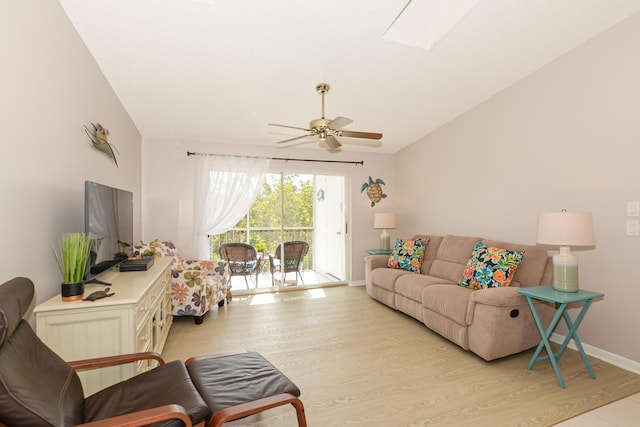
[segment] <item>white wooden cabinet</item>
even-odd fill
[[[112,269],[99,275],[98,279],[111,284],[110,289],[116,295],[91,302],[87,301],[63,302],[59,294],[34,308],[37,336],[66,361],[146,351],[154,351],[161,353],[167,338],[172,322],[170,294],[170,257],[155,258],[154,264],[148,271],[122,272]],[[154,363],[146,362],[79,372],[85,393],[87,395],[146,370]],[[85,288],[85,297],[97,290],[104,290],[106,285],[88,284]]]

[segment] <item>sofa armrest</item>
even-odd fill
[[[201,270],[206,272],[208,277],[216,282],[220,282],[225,286],[227,285],[229,274],[229,265],[227,261],[221,260],[215,261],[193,260],[186,260],[181,263],[184,270]],[[179,268],[174,270],[180,270]]]
[[[364,258],[365,264],[365,283],[366,289],[369,294],[372,294],[372,271],[379,268],[386,268],[388,265],[389,255],[369,255]]]
[[[517,291],[517,288],[507,287],[496,288],[484,289],[473,291],[469,299],[470,304],[474,304],[476,303],[495,306],[503,306],[520,305],[526,302],[526,298]]]
[[[172,314],[175,316],[201,316],[207,313],[210,307],[214,302],[212,300],[216,290],[212,288],[216,286],[223,287],[212,279],[216,276],[209,275],[207,270],[192,269],[176,270],[171,271],[172,276],[171,287],[171,298]]]
[[[217,261],[205,260],[183,260],[181,264],[182,269],[189,270],[205,270],[209,274],[214,271],[216,267]],[[177,267],[173,269],[181,269]]]
[[[386,268],[388,265],[389,255],[370,255],[365,257],[365,268],[370,271],[377,268]]]
[[[466,320],[467,325],[471,325],[473,322],[473,317],[475,309],[475,305],[479,304],[497,307],[519,307],[528,304],[525,297],[517,291],[517,287],[502,287],[498,288],[484,289],[474,291],[473,290],[469,299]]]

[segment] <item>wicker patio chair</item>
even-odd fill
[[[309,247],[308,243],[303,241],[290,241],[284,243],[284,257],[281,256],[281,245],[278,246],[275,252],[275,255],[269,255],[270,263],[270,270],[272,277],[272,286],[275,286],[275,281],[274,274],[279,271],[283,285],[286,278],[286,274],[290,272],[296,272],[296,277],[300,276],[300,281],[304,284],[301,272],[301,267],[303,262],[304,256],[308,253]]]
[[[261,258],[258,258],[256,249],[251,245],[243,243],[227,243],[220,246],[219,250],[218,250],[220,258],[228,262],[230,274],[230,276],[244,276],[247,288],[249,288],[247,277],[255,274],[256,286],[257,288],[258,280],[258,275],[260,271]]]

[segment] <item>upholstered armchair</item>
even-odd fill
[[[135,255],[141,255],[146,251],[152,251],[154,256],[166,256],[173,257],[171,268],[171,295],[172,315],[177,316],[193,316],[196,324],[201,324],[204,316],[215,303],[222,307],[226,300],[230,302],[231,296],[229,288],[229,270],[227,261],[189,260],[183,260],[174,244],[169,241],[159,241],[157,239],[148,244],[139,243],[135,245]]]

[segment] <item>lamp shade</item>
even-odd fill
[[[539,216],[536,241],[538,244],[554,246],[595,246],[595,237],[591,212],[568,212],[564,210],[560,212],[544,213]]]
[[[539,217],[536,241],[540,245],[559,246],[559,252],[553,256],[553,289],[564,292],[577,292],[579,288],[578,283],[578,261],[576,256],[570,252],[570,247],[590,247],[595,246],[595,238],[591,213],[585,212],[569,212],[562,210],[561,212],[543,213]]]
[[[395,214],[391,213],[376,213],[374,219],[374,229],[396,229],[396,218]]]

